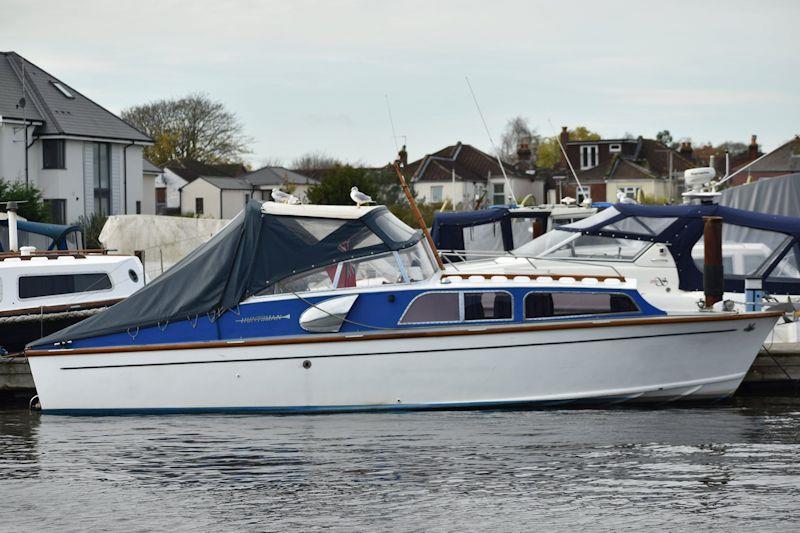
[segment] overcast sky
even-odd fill
[[[412,159],[460,140],[485,149],[490,146],[463,77],[469,76],[496,141],[507,119],[522,114],[542,134],[550,135],[562,125],[584,125],[608,138],[628,133],[653,137],[659,129],[669,129],[675,138],[690,137],[696,142],[748,141],[754,132],[768,150],[800,132],[800,1],[565,1],[360,1],[139,0],[132,2],[36,0],[0,0],[0,50],[13,50],[115,112],[138,103],[200,91],[223,102],[240,117],[253,142],[252,163],[278,158],[287,163],[305,151],[320,150],[347,160],[379,165],[392,159],[395,151],[384,95],[389,95],[397,134],[406,137]]]

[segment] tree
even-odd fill
[[[519,144],[524,143],[528,144],[534,156],[536,155],[541,139],[536,130],[531,128],[526,118],[517,115],[516,117],[509,119],[501,136],[499,150],[501,159],[515,164],[518,160],[517,152]]]
[[[176,99],[164,99],[122,110],[122,118],[129,122],[154,139],[154,146],[144,148],[145,156],[159,166],[171,161],[195,160],[208,164],[236,162],[241,160],[244,154],[250,153],[249,146],[252,140],[243,134],[243,126],[236,115],[225,108],[223,103],[211,99],[201,92]]]
[[[744,153],[748,151],[748,145],[744,143],[740,142],[731,141],[727,141],[718,145],[716,148],[723,156],[726,150],[730,153],[731,156],[738,155]]]
[[[346,166],[343,161],[324,152],[325,151],[311,151],[301,155],[294,159],[290,165],[291,169],[299,172],[313,170],[326,169],[338,166]]]
[[[656,135],[656,140],[660,142],[666,146],[671,147],[673,143],[673,138],[669,130],[665,130],[659,131]]]
[[[26,186],[24,183],[17,181],[10,182],[0,179],[0,201],[4,202],[11,201],[25,202],[18,205],[18,214],[29,221],[49,222],[49,210],[42,198],[40,190],[32,186]],[[2,205],[2,212],[6,211],[5,205]]]
[[[537,166],[544,168],[553,168],[561,159],[562,153],[559,144],[559,137],[555,136],[543,139],[539,145],[536,158]],[[572,130],[568,130],[569,140],[598,140],[602,137],[597,133],[590,130],[584,126],[579,126]]]
[[[369,169],[355,168],[349,165],[336,165],[331,168],[320,184],[310,187],[307,194],[309,202],[313,204],[342,205],[354,205],[350,195],[352,186],[357,187],[360,191],[372,197],[377,203],[379,199],[379,189],[376,181],[369,176]]]

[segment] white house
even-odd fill
[[[27,183],[40,189],[51,210],[51,221],[59,223],[74,222],[79,216],[97,213],[105,215],[147,212],[150,203],[143,203],[143,147],[152,144],[152,139],[63,82],[13,52],[0,52],[0,179]]]
[[[157,180],[164,174],[164,170],[154,164],[146,158],[143,158],[143,187],[142,202],[137,213],[156,214],[157,191],[156,184]]]
[[[496,158],[470,145],[459,142],[404,166],[404,170],[411,178],[416,195],[421,201],[430,203],[453,202],[461,209],[471,209],[477,200],[483,198],[483,205],[500,205],[512,203],[512,191],[509,190],[501,168]],[[510,164],[505,169],[509,184],[518,202],[528,195],[532,195],[536,202],[544,202],[544,180],[537,179],[534,175],[519,173]]]
[[[181,213],[185,215],[191,214],[224,219],[233,218],[250,199],[270,201],[272,189],[282,189],[292,193],[302,201],[306,201],[308,189],[319,181],[282,167],[264,167],[255,171],[237,177],[223,176],[200,176],[183,186],[180,190]]]

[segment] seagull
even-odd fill
[[[359,207],[364,204],[370,203],[374,203],[373,199],[369,196],[359,191],[357,187],[353,186],[351,189],[350,196],[351,198]]]
[[[271,193],[271,197],[275,202],[294,205],[300,204],[300,200],[295,196],[277,189],[273,189]]]

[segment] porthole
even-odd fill
[[[138,283],[139,279],[137,272],[132,269],[129,269],[128,273],[130,278],[132,282],[137,283]]]

